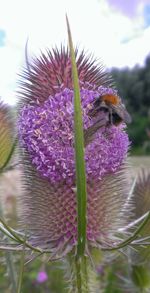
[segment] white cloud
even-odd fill
[[[150,29],[143,30],[143,20],[141,16],[134,20],[131,20],[125,16],[113,11],[108,5],[105,0],[75,0],[55,0],[23,1],[15,0],[11,1],[7,0],[4,1],[0,0],[1,9],[0,12],[0,27],[6,31],[6,46],[0,49],[0,95],[6,99],[10,103],[14,103],[17,74],[20,70],[24,62],[24,48],[28,36],[29,38],[29,50],[30,54],[38,54],[40,50],[46,47],[50,47],[55,45],[59,45],[63,42],[67,43],[67,33],[65,19],[65,13],[67,12],[70,22],[74,44],[79,44],[81,48],[84,48],[91,52],[95,53],[96,57],[101,58],[108,67],[114,66],[118,67],[127,66],[132,66],[136,63],[142,63],[145,57],[149,52],[149,47]],[[126,39],[131,39],[130,42],[122,43]]]

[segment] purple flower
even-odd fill
[[[33,63],[29,66],[29,70],[24,72],[21,91],[21,100],[18,121],[18,128],[20,144],[20,149],[24,170],[23,174],[24,192],[22,199],[23,208],[22,215],[23,222],[27,225],[30,233],[30,240],[32,244],[49,249],[56,255],[64,255],[76,245],[77,241],[77,225],[75,172],[74,149],[73,116],[73,95],[70,59],[67,49],[61,48],[60,52],[56,49],[46,55],[43,54],[39,59],[34,59]],[[105,125],[97,130],[92,137],[91,141],[85,146],[85,154],[87,181],[87,192],[88,196],[87,209],[88,222],[87,223],[87,238],[89,245],[96,246],[109,245],[114,242],[115,232],[126,223],[126,217],[124,214],[124,209],[127,199],[129,187],[125,165],[129,144],[129,140],[125,130],[125,125],[121,124],[117,127],[113,125],[109,127],[105,122]],[[112,86],[109,76],[92,60],[85,56],[84,51],[80,54],[76,51],[77,64],[80,83],[80,91],[82,104],[84,132],[95,124],[95,118],[91,119],[88,114],[89,110],[97,97],[108,94],[114,95],[118,95],[116,90]],[[102,112],[99,117],[105,121],[107,114]]]
[[[40,271],[37,276],[37,282],[39,283],[43,283],[47,281],[48,280],[48,276],[46,272],[44,271]]]
[[[69,183],[73,184],[75,180],[75,169],[73,139],[73,90],[68,89],[64,89],[61,93],[51,96],[41,105],[25,105],[21,110],[18,127],[19,126],[20,141],[30,155],[33,165],[35,165],[40,174],[54,184],[64,180],[69,184]],[[116,171],[126,156],[129,142],[128,137],[122,127],[111,127],[108,129],[104,128],[96,134],[95,139],[87,146],[85,155],[87,174],[88,179],[96,178],[101,179],[108,172]],[[81,89],[81,94],[83,109],[84,128],[86,129],[92,125],[92,120],[87,116],[88,106],[94,99],[100,95],[101,89],[94,91],[85,89]],[[104,87],[102,90],[107,91]],[[93,157],[93,151],[95,154]]]

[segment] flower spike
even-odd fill
[[[73,86],[71,74],[71,63],[68,49],[61,45],[60,51],[58,48],[47,50],[47,54],[41,53],[40,57],[34,58],[29,66],[30,70],[25,69],[20,83],[20,98],[18,116],[19,147],[22,163],[23,194],[20,200],[22,205],[21,216],[22,223],[27,229],[32,246],[37,246],[43,249],[50,249],[54,258],[65,255],[77,245],[77,206],[74,149],[74,127]],[[103,108],[99,111],[97,116],[90,117],[89,112],[95,101],[102,93],[118,95],[117,90],[113,88],[111,79],[102,66],[97,63],[83,51],[75,50],[76,61],[79,79],[85,143],[85,154],[87,185],[87,228],[86,239],[89,246],[110,246],[115,240],[115,236],[119,228],[123,228],[127,223],[128,216],[124,215],[127,204],[130,187],[126,160],[130,143],[125,130],[125,124],[113,125],[110,121],[110,113]],[[128,212],[131,206],[128,202]]]

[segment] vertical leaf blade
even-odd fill
[[[74,52],[72,38],[69,23],[67,16],[66,17],[66,18],[68,33],[69,46],[71,59],[72,69],[72,74],[74,93],[74,130],[75,148],[75,152],[76,174],[77,196],[77,210],[78,232],[77,257],[85,255],[84,254],[86,242],[86,218],[87,206],[86,183],[86,174],[84,156],[84,140],[83,131],[82,110],[81,105],[80,92],[78,76],[77,68],[75,58],[75,54]]]

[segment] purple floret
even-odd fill
[[[73,182],[75,179],[74,143],[73,122],[73,90],[66,88],[61,92],[49,97],[42,105],[25,105],[21,110],[18,124],[20,141],[22,145],[28,152],[32,162],[41,175],[47,178],[50,182],[55,183],[61,181]],[[101,179],[105,174],[117,171],[126,157],[129,145],[129,140],[127,135],[124,130],[124,125],[123,124],[119,126],[102,127],[95,135],[94,139],[86,148],[85,155],[87,179],[91,177]],[[116,95],[118,92],[111,88],[99,87],[99,90],[91,90],[82,88],[80,93],[82,102],[83,114],[83,118],[84,130],[91,126],[93,122],[88,115],[88,113],[91,103],[99,96],[105,94],[112,94]]]

